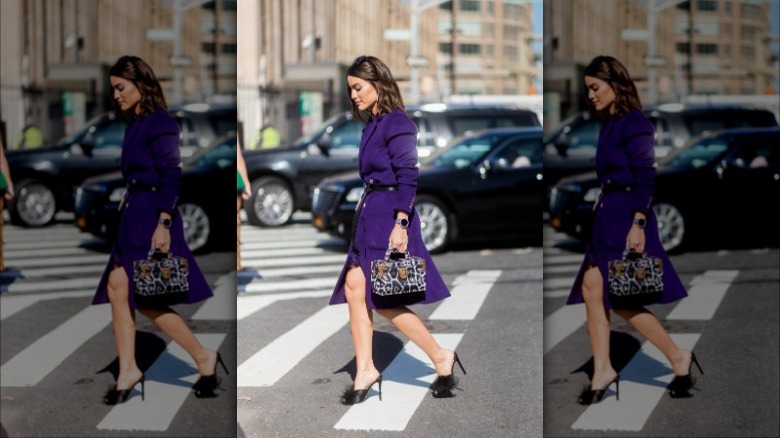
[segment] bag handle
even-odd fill
[[[162,260],[173,257],[173,255],[171,251],[164,253],[155,248],[150,248],[150,249],[147,256],[147,261],[151,261],[155,256],[157,260]]]
[[[624,250],[622,257],[623,260],[629,260],[628,256],[632,253],[640,257],[635,257],[637,258],[645,258],[647,255],[646,250],[644,250],[640,253],[627,246]]]
[[[395,247],[389,246],[384,257],[385,261],[389,261],[390,257],[393,252],[399,253],[401,252],[395,251]],[[407,247],[407,250],[402,254],[404,254],[404,258],[410,258],[410,254]]]

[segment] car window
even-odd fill
[[[431,128],[431,124],[427,119],[420,117],[411,117],[413,121],[416,125],[418,130],[418,146],[433,146],[437,145],[437,141],[435,137],[435,134]]]
[[[224,168],[230,166],[234,166],[236,162],[236,148],[237,142],[235,137],[231,137],[223,140],[216,144],[198,152],[186,160],[186,164],[198,167],[208,167],[215,166],[219,168]]]
[[[479,136],[464,138],[455,142],[446,148],[431,155],[425,162],[435,167],[439,167],[454,168],[458,169],[470,166],[482,160],[495,146],[507,137],[493,134],[488,134]]]
[[[214,133],[218,137],[237,131],[237,112],[216,112],[208,115],[208,120]]]
[[[655,146],[663,146],[672,145],[672,138],[671,133],[669,129],[667,120],[664,118],[650,115],[648,118],[654,126],[655,132]]]
[[[729,144],[729,139],[722,137],[717,137],[713,138],[707,138],[699,140],[676,152],[671,154],[663,159],[663,163],[673,167],[694,168],[694,169],[702,167],[718,159],[728,150]]]
[[[580,124],[572,127],[567,134],[567,149],[578,149],[595,148],[598,142],[598,137],[601,126],[596,120],[587,120]]]
[[[533,113],[516,112],[499,114],[493,113],[488,113],[484,115],[475,115],[447,114],[447,122],[454,136],[459,136],[471,131],[476,131],[494,128],[519,127],[540,126],[538,121]]]
[[[739,148],[729,160],[729,164],[734,167],[747,168],[777,167],[780,166],[780,147],[776,146],[780,143],[780,138],[763,138],[751,141]]]
[[[111,148],[122,148],[124,134],[126,127],[125,123],[118,120],[115,120],[96,129],[92,134],[93,146],[96,149]]]
[[[94,117],[88,121],[74,133],[61,139],[57,144],[59,146],[69,144],[71,144],[76,141],[76,139],[82,138],[92,126],[98,122],[105,114],[101,114]]]
[[[696,136],[708,131],[750,127],[760,127],[777,126],[773,116],[770,112],[752,111],[721,111],[717,112],[708,112],[687,114],[683,116],[684,123],[692,136]]]
[[[519,138],[511,141],[501,147],[491,159],[491,165],[500,168],[524,168],[542,164],[542,154],[541,139],[527,139]]]
[[[355,149],[359,148],[363,127],[361,123],[353,119],[335,128],[330,132],[331,144],[331,149]]]
[[[175,116],[174,119],[179,124],[181,135],[181,139],[180,146],[199,146],[200,144],[198,137],[198,134],[194,127],[193,120],[189,117]]]
[[[344,115],[340,114],[337,114],[324,122],[319,128],[310,134],[305,136],[299,137],[295,142],[296,145],[307,145],[313,142],[318,139],[334,124]],[[349,119],[353,121],[353,119]],[[362,124],[361,129],[362,131]]]

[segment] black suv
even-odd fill
[[[88,177],[119,170],[121,150],[126,123],[118,119],[113,112],[107,112],[92,119],[74,134],[64,138],[55,145],[34,150],[8,151],[7,156],[10,172],[14,179],[16,195],[10,201],[8,207],[13,223],[25,226],[42,226],[50,223],[58,211],[73,211],[76,189]],[[185,158],[208,145],[217,137],[237,131],[237,105],[233,104],[194,104],[171,106],[168,110],[181,127],[181,157]]]
[[[245,151],[244,156],[253,194],[244,207],[251,223],[260,226],[279,226],[288,223],[296,210],[309,211],[311,207],[313,190],[323,178],[339,173],[357,169],[357,159],[363,125],[348,112],[331,118],[312,134],[298,140],[290,146],[267,150]],[[447,145],[453,138],[471,132],[490,128],[539,127],[540,123],[534,111],[506,106],[431,104],[407,106],[406,111],[418,127],[418,148],[420,159]]]
[[[754,127],[777,127],[778,123],[773,113],[767,110],[732,106],[725,106],[666,104],[657,106],[645,106],[645,113],[654,126],[656,133],[655,143],[656,157],[660,158],[681,147],[691,138],[703,133],[726,129]],[[544,164],[546,185],[549,189],[563,177],[594,170],[596,146],[601,123],[591,118],[587,111],[568,118],[551,134],[544,139]]]

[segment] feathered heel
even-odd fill
[[[702,369],[694,353],[691,351],[691,362],[689,365],[688,374],[681,376],[675,376],[667,387],[671,398],[689,398],[693,396],[690,391],[694,389],[695,381],[691,375],[692,366],[695,363],[700,373],[704,374]]]
[[[455,353],[450,375],[443,376],[437,375],[436,379],[431,386],[432,394],[435,398],[443,398],[452,396],[452,390],[458,385],[458,379],[454,377],[454,367],[456,362],[464,373],[467,374],[456,351]]]
[[[345,405],[352,405],[356,404],[361,403],[365,400],[371,387],[376,383],[378,383],[379,391],[379,400],[382,400],[381,390],[382,382],[382,378],[381,373],[376,380],[370,384],[367,388],[363,389],[358,389],[356,390],[351,387],[347,387],[342,393],[340,398],[340,402]]]
[[[127,389],[118,390],[116,385],[111,386],[104,395],[103,402],[107,405],[116,405],[125,402],[136,385],[139,383],[141,384],[141,392],[142,400],[144,400],[144,391],[145,376],[143,373],[142,376]]]
[[[606,393],[606,391],[611,384],[614,383],[616,384],[616,400],[620,401],[619,400],[619,375],[616,375],[614,379],[608,383],[603,388],[599,389],[592,389],[589,385],[584,387],[580,394],[578,398],[578,403],[582,405],[589,405],[597,403],[601,401]]]

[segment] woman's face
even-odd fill
[[[607,82],[595,77],[589,76],[585,76],[585,83],[588,89],[588,99],[597,111],[601,111],[608,107],[611,115],[614,111],[614,104],[616,96],[613,89]]]
[[[116,76],[110,76],[111,85],[114,91],[113,93],[113,97],[122,111],[127,111],[135,106],[135,113],[138,114],[141,108],[137,105],[140,101],[141,95],[139,90],[134,83],[126,79]]]
[[[378,98],[378,94],[375,88],[368,81],[352,76],[348,76],[347,79],[350,90],[350,98],[355,106],[360,110],[370,109],[374,115],[378,109],[376,105]]]

